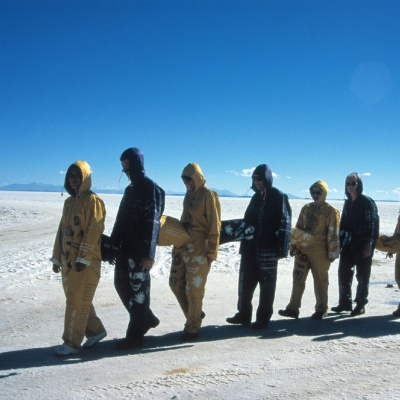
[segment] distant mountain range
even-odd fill
[[[66,192],[62,185],[54,185],[38,183],[30,183],[28,184],[11,184],[0,187],[0,191],[12,191],[53,192]],[[97,187],[93,187],[92,190],[97,193],[108,194],[121,194],[124,192],[124,188],[118,189],[112,189]],[[247,194],[239,195],[227,190],[223,190],[212,188],[221,197],[251,197],[251,195],[245,195]],[[180,192],[166,191],[166,195],[179,195],[181,196],[185,194],[184,192]],[[301,199],[301,197],[296,196],[288,194],[289,199]]]

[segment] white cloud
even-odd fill
[[[244,169],[241,171],[229,170],[225,171],[225,172],[233,174],[237,176],[247,177],[251,177],[255,169],[255,167],[251,167],[253,168],[248,168]],[[272,176],[276,178],[277,177],[279,177],[279,175],[273,172],[272,171]]]
[[[338,193],[339,191],[335,188],[331,189],[329,189],[329,193],[330,192]]]
[[[400,196],[400,187],[398,187],[394,189],[393,188],[392,192],[399,196]]]
[[[60,172],[59,170],[59,174],[64,175],[66,174],[66,171],[61,170]]]
[[[360,174],[363,176],[369,176],[373,175],[369,172],[365,172],[365,173]]]
[[[243,169],[240,174],[240,175],[244,177],[251,177],[255,169],[255,167],[251,167],[253,168]]]

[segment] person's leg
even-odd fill
[[[354,274],[354,270],[355,262],[351,249],[347,247],[342,250],[339,261],[338,273],[339,295],[339,301],[337,307],[332,307],[332,311],[336,312],[345,311],[352,311],[352,293],[351,288]]]
[[[105,332],[105,329],[103,323],[97,315],[93,304],[91,304],[90,307],[86,326],[85,333],[85,337],[94,337]],[[86,268],[90,268],[90,274],[92,283],[96,283],[96,288],[100,279],[100,270],[101,266],[100,265],[92,265]]]
[[[138,264],[138,263],[132,264],[132,259],[130,259],[130,284],[132,289],[132,296],[129,303],[130,322],[127,331],[127,337],[135,339],[142,340],[147,327],[147,321],[149,313],[150,299],[150,275],[149,271],[142,271]]]
[[[149,271],[141,271],[139,261],[135,261],[132,257],[126,260],[126,267],[128,271],[130,294],[129,302],[127,301],[128,295],[128,288],[118,284],[119,289],[124,288],[119,294],[125,305],[128,302],[128,310],[130,318],[125,339],[117,343],[116,348],[123,349],[141,346],[143,342],[143,337],[149,328],[148,323],[150,300],[150,275]]]
[[[95,273],[90,266],[79,272],[74,269],[63,268],[63,284],[66,296],[66,306],[63,339],[64,344],[75,349],[79,349],[85,334],[88,319],[92,305],[92,301],[99,281],[99,274]]]
[[[253,248],[252,250],[244,252],[241,257],[239,273],[238,290],[238,300],[237,307],[238,313],[243,321],[249,323],[251,322],[253,309],[252,304],[253,295],[258,283],[258,273],[256,267],[256,262],[255,251]]]
[[[132,296],[132,289],[130,285],[129,272],[128,263],[126,259],[119,258],[115,266],[114,273],[114,286],[125,308],[129,311],[129,302]]]
[[[328,310],[328,296],[329,276],[328,272],[330,267],[330,262],[328,258],[326,253],[314,253],[310,255],[311,269],[312,274],[314,283],[314,290],[316,301],[315,308],[315,312],[320,315],[324,315]]]
[[[253,325],[254,328],[259,328],[266,327],[272,316],[273,312],[273,306],[274,302],[277,278],[277,273],[278,259],[275,252],[262,249],[257,249],[256,254],[257,268],[259,272],[259,283],[260,287],[259,302],[256,315],[256,321]]]
[[[205,255],[199,255],[194,253],[188,257],[186,269],[186,294],[188,305],[187,314],[187,318],[184,331],[191,334],[197,334],[200,330],[202,319],[201,317],[203,300],[205,292],[205,287],[210,267],[207,259]]]
[[[169,285],[179,304],[186,318],[187,318],[188,308],[188,302],[186,292],[186,266],[183,260],[183,254],[182,249],[173,248],[172,255],[172,263],[170,271],[169,281]]]
[[[310,268],[308,256],[302,253],[295,256],[293,272],[293,277],[292,290],[290,299],[289,304],[285,307],[291,315],[287,315],[293,317],[298,316],[301,306],[301,302],[304,291],[306,286],[306,282],[307,278]],[[280,315],[284,314],[284,310],[279,312]]]
[[[363,258],[359,256],[356,261],[356,271],[357,287],[356,296],[354,300],[357,304],[352,314],[353,315],[364,314],[365,310],[364,306],[368,303],[369,287],[369,282],[370,278],[372,261],[372,257]]]

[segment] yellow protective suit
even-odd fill
[[[106,213],[104,203],[97,195],[90,190],[91,186],[90,166],[85,161],[77,161],[68,168],[65,180],[65,187],[70,196],[65,201],[62,216],[56,237],[51,262],[61,268],[63,286],[66,297],[66,306],[63,339],[65,344],[76,349],[79,348],[85,335],[89,337],[96,336],[106,330],[96,314],[92,302],[100,277],[101,256],[100,243],[100,237],[104,230],[104,223]],[[69,185],[68,172],[73,165],[79,166],[82,174],[82,182],[77,196]],[[78,262],[87,265],[83,271],[77,272],[74,265]]]
[[[291,236],[290,249],[290,254],[295,256],[293,275],[293,283],[290,301],[286,308],[298,314],[301,306],[301,300],[305,289],[307,276],[311,269],[314,281],[314,291],[316,299],[315,311],[324,314],[328,309],[328,289],[329,281],[328,272],[332,261],[339,257],[340,250],[339,233],[340,215],[337,209],[325,202],[328,192],[328,186],[324,181],[320,180],[313,184],[310,188],[317,187],[321,189],[322,193],[317,202],[308,203],[301,209],[296,226]],[[299,231],[305,232],[303,242],[299,238]]]
[[[190,333],[196,333],[200,330],[202,306],[207,278],[212,261],[216,260],[218,252],[220,229],[220,202],[217,194],[205,186],[206,181],[198,164],[190,163],[184,169],[182,175],[192,178],[195,184],[195,190],[187,192],[184,199],[181,220],[190,236],[189,242],[180,248],[173,247],[169,284],[181,307],[186,319],[184,331]]]
[[[377,239],[375,249],[393,254],[396,253],[395,264],[395,280],[400,289],[400,217],[399,215],[395,230],[392,236],[389,237],[384,235],[380,235]],[[400,311],[400,304],[399,309]]]

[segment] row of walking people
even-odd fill
[[[242,219],[245,224],[221,223],[221,209],[218,195],[206,186],[206,180],[198,164],[190,163],[184,168],[181,176],[186,189],[180,222],[188,236],[184,244],[173,245],[169,284],[183,312],[185,320],[181,341],[193,341],[198,338],[204,315],[202,307],[207,277],[212,264],[217,258],[219,244],[229,240],[240,240],[241,261],[239,271],[237,313],[226,321],[232,324],[250,324],[253,329],[266,329],[273,313],[278,262],[290,254],[294,259],[292,294],[287,307],[278,313],[284,317],[298,318],[306,280],[310,269],[313,276],[316,301],[314,319],[322,319],[328,311],[328,271],[332,262],[339,257],[339,303],[331,311],[338,312],[350,311],[353,316],[363,314],[368,300],[368,291],[373,253],[379,234],[379,217],[375,202],[363,194],[363,183],[360,175],[356,173],[348,174],[345,183],[346,199],[341,216],[338,210],[326,202],[329,187],[323,180],[316,181],[309,189],[313,201],[302,208],[296,224],[292,230],[292,212],[287,195],[273,186],[272,170],[265,163],[257,166],[252,175],[251,186],[254,192]],[[165,205],[165,191],[145,174],[143,152],[135,147],[124,150],[120,158],[122,167],[130,182],[123,195],[112,231],[107,243],[114,251],[105,256],[101,244],[106,211],[104,203],[91,189],[90,166],[84,161],[76,161],[67,170],[64,186],[70,197],[66,199],[54,246],[52,260],[54,273],[61,272],[66,304],[62,345],[56,348],[56,355],[63,356],[78,353],[82,347],[91,347],[107,336],[106,330],[96,313],[92,302],[99,280],[102,259],[115,264],[114,283],[117,292],[129,315],[129,322],[124,338],[115,343],[119,350],[142,347],[146,333],[161,323],[150,308],[150,271],[154,263]],[[259,299],[254,321],[252,302],[256,287],[259,286]],[[358,281],[353,306],[352,291],[354,267]]]

